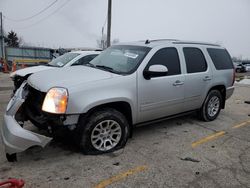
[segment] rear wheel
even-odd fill
[[[118,111],[114,109],[110,108],[104,108],[106,109],[99,110],[91,114],[89,118],[85,119],[86,118],[81,118],[79,122],[80,129],[79,134],[80,132],[80,139],[79,139],[81,151],[85,154],[98,154],[111,152],[124,147],[127,141],[129,134],[129,125],[124,115]]]
[[[211,90],[208,94],[204,102],[202,107],[199,111],[199,115],[202,120],[207,121],[214,121],[212,120],[216,119],[220,112],[222,104],[222,99],[223,101],[221,94],[218,90]]]

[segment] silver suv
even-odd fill
[[[25,122],[29,120],[38,128],[48,130],[52,133],[61,128],[66,128],[74,134],[74,138],[84,154],[96,154],[114,151],[125,146],[134,126],[181,115],[190,112],[197,111],[200,118],[206,121],[213,121],[225,106],[225,102],[232,94],[234,89],[233,85],[235,77],[233,63],[226,49],[218,45],[212,44],[171,40],[150,40],[138,42],[115,45],[107,49],[89,63],[82,66],[76,66],[43,71],[33,74],[22,85],[8,104],[2,129],[2,135],[6,150],[8,161],[15,160],[15,153],[23,151],[32,146],[45,146],[52,138],[26,130]]]

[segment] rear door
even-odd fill
[[[201,48],[195,47],[183,47],[183,53],[186,65],[185,83],[184,90],[185,95],[184,96],[184,110],[187,111],[196,109],[201,107],[206,93],[211,85],[212,81],[212,71],[208,65],[203,52]]]

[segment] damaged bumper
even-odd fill
[[[4,116],[2,128],[1,132],[4,145],[5,145],[5,152],[8,154],[12,154],[24,151],[32,146],[40,146],[44,147],[46,144],[50,142],[52,138],[44,136],[22,128],[15,118],[16,113],[23,103],[24,102],[27,95],[27,91],[24,90],[26,83],[23,83],[19,89],[18,89],[13,97],[8,104],[6,112]]]

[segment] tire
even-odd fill
[[[125,146],[129,136],[129,125],[127,120],[124,115],[120,112],[114,109],[110,108],[106,108],[101,110],[96,111],[86,118],[82,116],[79,121],[77,134],[79,134],[78,139],[80,147],[82,153],[86,154],[95,155],[99,154],[112,152],[119,149],[123,148]],[[102,130],[106,128],[105,133],[101,133],[100,129]],[[112,132],[113,130],[113,135],[111,136]],[[99,149],[98,146],[102,146]],[[115,130],[118,131],[119,132],[115,132]],[[104,127],[103,129],[100,127]],[[111,139],[112,136],[112,141]]]
[[[206,121],[206,122],[215,120],[219,114],[222,106],[222,100],[223,102],[222,96],[220,92],[221,91],[215,90],[211,90],[208,94],[203,104],[201,109],[199,111],[199,116],[201,120]],[[209,104],[213,103],[214,105],[212,106]]]
[[[7,158],[8,162],[16,162],[17,161],[17,157],[16,153],[12,154],[8,154],[7,152],[6,156],[6,160]]]
[[[239,73],[242,71],[240,69],[236,69],[236,72]]]

